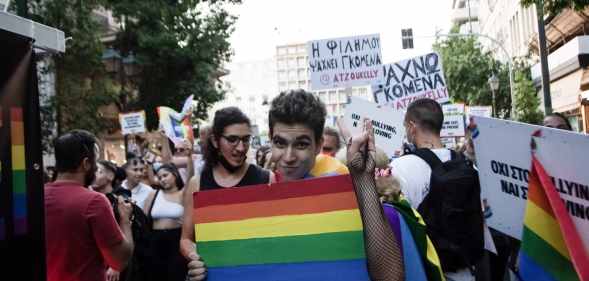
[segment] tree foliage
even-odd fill
[[[453,36],[434,43],[434,50],[438,52],[442,58],[444,73],[451,99],[454,102],[464,103],[468,105],[492,105],[492,92],[488,83],[489,77],[494,73],[499,79],[499,89],[495,92],[497,118],[506,118],[510,116],[511,104],[508,69],[506,65],[494,59],[492,55],[488,52],[483,51],[476,37],[464,36]]]
[[[517,119],[519,121],[534,124],[540,124],[543,118],[543,114],[540,109],[540,100],[537,95],[536,89],[531,79],[530,67],[524,64],[520,64],[516,67],[515,76],[515,107]]]
[[[589,4],[589,0],[543,0],[544,7],[544,14],[551,14],[555,15],[564,9],[569,8],[576,10],[581,10],[585,8]],[[528,7],[534,4],[538,3],[538,0],[520,0],[520,4],[524,7]]]
[[[147,116],[147,126],[152,129],[157,126],[156,106],[168,106],[178,110],[188,96],[193,94],[198,106],[195,111],[196,117],[205,119],[208,106],[224,98],[222,90],[216,86],[216,80],[221,73],[223,62],[229,59],[231,51],[228,39],[233,30],[233,26],[236,18],[227,12],[225,5],[239,3],[239,0],[212,1],[200,1],[196,0],[180,1],[159,0],[151,1],[121,0],[108,0],[109,7],[122,24],[123,28],[118,35],[114,47],[124,56],[133,53],[141,70],[136,80],[139,91],[137,99],[129,101],[127,109],[145,109]]]
[[[103,46],[100,40],[100,26],[91,12],[104,4],[101,0],[88,1],[54,0],[33,0],[28,2],[28,15],[31,19],[49,26],[62,30],[68,38],[66,46],[66,53],[52,56],[47,62],[41,72],[52,72],[55,76],[55,87],[56,95],[48,99],[41,107],[45,150],[50,140],[53,126],[57,125],[57,129],[58,133],[81,128],[97,134],[116,125],[102,120],[98,122],[99,117],[97,113],[100,106],[111,103],[114,99],[114,91],[111,82],[105,75],[101,57]],[[57,124],[53,120],[54,116],[57,120]]]

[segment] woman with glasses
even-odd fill
[[[191,262],[199,262],[195,250],[194,241],[194,224],[192,220],[193,201],[192,192],[261,184],[268,184],[274,181],[274,174],[254,164],[250,164],[246,161],[251,139],[251,124],[249,119],[238,107],[228,107],[216,111],[212,127],[212,132],[207,140],[205,156],[205,165],[200,175],[196,175],[189,181],[188,188],[184,195],[184,222],[181,245],[181,253]],[[193,280],[202,280],[204,273],[200,272],[191,272]]]

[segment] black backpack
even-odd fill
[[[473,168],[473,163],[451,149],[451,161],[443,162],[429,149],[418,149],[412,153],[421,158],[431,167],[430,190],[418,207],[418,211],[422,216],[426,224],[426,230],[434,245],[439,256],[443,271],[448,272],[454,272],[463,268],[472,268],[479,260],[483,254],[484,248],[483,218],[480,195],[480,186],[478,172]]]
[[[135,246],[133,254],[127,266],[120,276],[120,281],[133,281],[146,280],[147,265],[151,256],[150,245],[151,235],[151,219],[145,215],[141,208],[132,202],[132,218],[131,229]],[[118,211],[118,202],[116,196],[122,196],[127,199],[126,194],[121,194],[117,192],[106,194],[112,206],[117,222],[120,222],[120,215]]]

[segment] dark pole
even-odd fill
[[[552,108],[550,90],[550,81],[548,67],[547,57],[546,40],[544,20],[543,5],[543,0],[538,0],[536,3],[537,16],[538,26],[538,37],[539,42],[538,46],[540,53],[540,58],[542,74],[542,85],[544,101],[545,114],[549,114],[552,113]]]

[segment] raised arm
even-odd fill
[[[372,129],[372,125],[369,120],[365,120],[363,134],[355,137],[348,144],[348,150],[347,154],[348,162],[348,166],[352,177],[364,227],[365,248],[368,264],[368,271],[373,281],[395,281],[404,279],[403,263],[401,251],[398,243],[397,238],[393,232],[383,211],[376,188],[374,176],[375,164],[375,150],[374,137]]]

